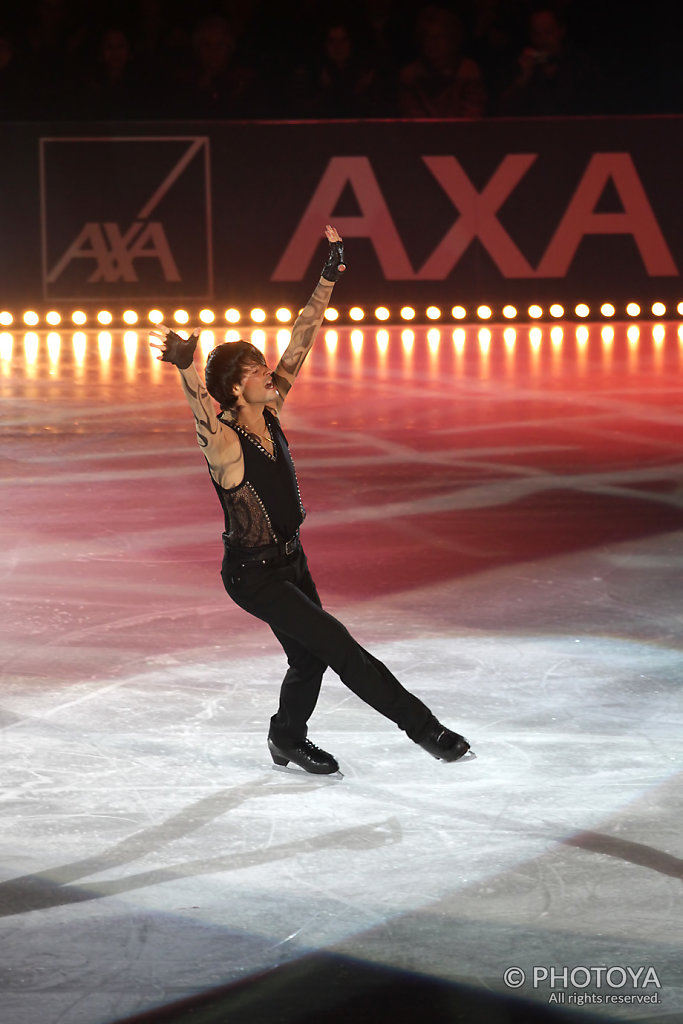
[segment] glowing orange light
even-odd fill
[[[429,348],[432,353],[436,353],[438,350],[441,337],[441,333],[437,328],[432,328],[427,333],[427,339]]]
[[[161,324],[164,320],[163,312],[157,309],[151,309],[148,314],[148,320],[153,324]]]
[[[61,322],[61,315],[56,311],[50,311],[45,315],[46,322],[52,326],[58,326]]]
[[[414,319],[416,315],[416,312],[414,308],[409,306],[405,306],[401,308],[400,313],[401,318],[408,321]]]
[[[32,365],[36,363],[38,357],[39,345],[39,336],[34,332],[27,332],[24,336],[24,346],[26,362]]]
[[[210,352],[216,345],[215,331],[205,329],[200,332],[199,341],[204,358],[206,358]]]
[[[411,352],[413,348],[415,339],[415,334],[413,330],[409,329],[406,329],[401,332],[401,339],[404,350],[407,353]]]
[[[50,332],[47,337],[47,342],[48,356],[51,363],[56,363],[59,358],[61,343],[61,337],[59,333],[55,332]]]
[[[285,307],[281,307],[277,309],[275,316],[278,322],[283,323],[289,322],[292,318],[292,311]],[[326,310],[326,319],[331,319],[327,315],[330,311],[330,309]],[[336,309],[334,312],[336,313]]]
[[[74,324],[78,326],[84,326],[87,322],[87,316],[85,312],[81,310],[76,310],[71,314],[71,319]]]
[[[514,319],[517,315],[517,308],[509,304],[504,306],[502,311],[503,315],[506,319]]]
[[[558,303],[553,303],[549,308],[550,315],[555,318],[560,318],[564,316],[564,307]]]
[[[466,339],[466,331],[462,328],[457,328],[453,330],[453,341],[457,352],[461,354],[464,350]]]
[[[257,307],[251,310],[250,315],[252,322],[261,323],[265,322],[266,318],[266,312],[262,309]]]
[[[112,323],[113,317],[111,312],[104,310],[98,312],[97,317],[97,321],[102,325],[108,325]]]
[[[199,311],[199,319],[201,323],[206,324],[213,324],[215,320],[215,314],[213,310],[206,308]]]
[[[653,326],[652,336],[654,341],[657,345],[661,345],[665,339],[666,331],[665,326],[661,324],[657,324]]]
[[[561,345],[563,338],[564,333],[561,327],[556,326],[551,329],[550,334],[551,342],[555,345]]]
[[[328,307],[325,311],[324,318],[329,322],[334,322],[338,320],[339,316],[339,312],[336,308]]]
[[[173,315],[174,322],[178,324],[185,325],[189,322],[189,314],[187,310],[183,309],[177,309]]]
[[[634,325],[630,325],[627,331],[627,336],[629,343],[634,344],[638,342],[640,335],[640,331],[638,327]]]
[[[388,320],[390,316],[390,312],[388,308],[383,306],[375,308],[375,316],[377,320],[384,321]]]
[[[362,351],[364,336],[362,331],[358,330],[353,330],[351,333],[350,338],[353,351],[358,354]]]
[[[583,346],[588,342],[589,337],[589,333],[588,328],[584,326],[579,326],[576,331],[576,338],[578,343]]]
[[[666,313],[666,306],[661,302],[654,302],[651,308],[652,314],[656,316],[664,316]]]
[[[387,330],[381,329],[376,332],[376,340],[379,351],[383,354],[387,353],[389,342],[389,334]]]
[[[601,329],[601,337],[604,343],[609,343],[613,342],[614,338],[614,328],[610,326],[606,326]]]
[[[506,347],[510,350],[515,346],[517,334],[516,330],[511,327],[507,327],[503,332],[503,336]]]
[[[7,332],[2,332],[0,335],[0,359],[7,361],[11,360],[13,347],[13,337],[11,333]]]
[[[138,322],[138,315],[136,311],[128,309],[123,312],[122,317],[124,323],[131,326]]]
[[[629,302],[626,307],[626,311],[628,315],[632,317],[636,317],[640,315],[641,309],[640,305],[635,302]]]
[[[452,308],[452,315],[454,319],[459,320],[465,319],[467,314],[465,307],[457,305]]]
[[[616,311],[614,305],[610,303],[603,303],[600,308],[601,314],[605,317],[610,317],[614,316]]]
[[[78,331],[73,334],[72,342],[74,351],[74,357],[78,366],[82,366],[85,359],[87,343],[86,334],[80,331]]]
[[[266,333],[261,329],[254,329],[251,333],[251,343],[264,352],[266,340]]]
[[[101,359],[105,361],[109,359],[111,355],[112,339],[111,332],[99,332],[97,337],[99,350]]]
[[[26,311],[23,316],[23,322],[28,326],[36,326],[39,322],[39,318],[38,314],[34,311]]]
[[[483,328],[478,331],[478,339],[480,346],[483,351],[488,351],[491,341],[492,336],[491,331],[487,328]]]
[[[489,319],[492,315],[492,310],[489,306],[485,305],[480,305],[477,309],[477,316],[481,319]]]
[[[528,314],[530,318],[535,319],[542,317],[543,311],[541,307],[537,305],[531,305],[528,310]]]
[[[225,334],[225,341],[229,342],[234,341],[240,340],[240,333],[235,329],[228,329]]]
[[[439,319],[441,316],[441,311],[438,307],[431,305],[426,310],[426,315],[428,319],[433,320]]]
[[[683,315],[683,302],[679,302],[677,306],[677,311],[679,315]],[[0,322],[2,322],[1,319]]]
[[[138,333],[135,331],[125,331],[123,338],[123,344],[124,352],[127,362],[130,364],[134,363],[137,354],[138,342]]]
[[[590,309],[586,304],[580,303],[575,308],[575,312],[576,316],[583,318],[587,317],[590,313]]]
[[[353,307],[349,310],[349,315],[350,319],[357,322],[362,320],[364,317],[364,310],[357,306]]]
[[[338,344],[338,333],[334,330],[326,330],[324,337],[326,346],[329,353],[331,354],[335,352]]]
[[[278,352],[281,355],[287,347],[291,339],[291,331],[285,328],[282,328],[277,331],[276,341]]]
[[[7,311],[2,311],[0,314],[0,325],[5,326],[9,326],[12,324],[13,320],[12,314]]]
[[[225,311],[225,320],[229,323],[238,323],[240,320],[240,314],[238,310],[233,308],[230,308]]]

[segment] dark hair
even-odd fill
[[[237,399],[232,390],[235,385],[241,382],[248,367],[254,365],[266,365],[265,359],[259,348],[248,342],[239,339],[238,341],[222,343],[212,350],[207,359],[205,370],[205,379],[207,390],[212,397],[218,402],[222,409],[227,410],[233,407]]]

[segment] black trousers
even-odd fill
[[[392,721],[413,740],[420,741],[432,717],[430,710],[401,684],[383,663],[362,648],[341,623],[323,609],[303,549],[299,546],[292,554],[275,558],[264,564],[241,564],[226,552],[221,572],[226,591],[236,604],[269,625],[285,651],[289,667],[282,683],[278,710],[271,720],[270,736],[277,745],[288,745],[306,738],[308,721],[316,705],[324,671],[330,665],[345,685],[370,706]]]

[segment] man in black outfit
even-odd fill
[[[463,737],[442,726],[422,702],[402,686],[385,665],[361,647],[340,622],[323,610],[298,534],[305,515],[294,467],[279,419],[283,404],[315,339],[336,282],[346,272],[342,239],[329,224],[324,231],[331,247],[319,283],[294,324],[291,339],[275,370],[269,369],[259,349],[243,340],[219,345],[210,353],[205,368],[206,387],[197,373],[193,361],[199,330],[185,340],[163,325],[155,334],[161,359],[176,365],[196,423],[197,437],[225,515],[225,551],[221,573],[225,589],[234,602],[269,625],[285,651],[289,667],[282,684],[278,712],[271,718],[268,745],[274,763],[284,766],[291,762],[316,775],[338,772],[336,759],[307,740],[307,723],[315,707],[325,669],[330,666],[355,694],[406,732],[410,738],[439,760],[454,761],[466,754],[470,746]],[[217,416],[212,399],[222,408]]]

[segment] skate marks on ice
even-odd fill
[[[489,636],[429,637],[379,644],[375,651],[450,726],[463,729],[480,756],[463,768],[438,762],[356,699],[332,674],[325,680],[310,735],[339,759],[344,784],[322,777],[273,775],[264,740],[283,665],[280,655],[234,658],[204,649],[172,665],[154,665],[108,689],[101,680],[80,685],[65,702],[63,687],[40,691],[36,716],[7,730],[0,757],[6,781],[0,853],[5,866],[0,901],[7,915],[0,925],[11,965],[57,964],[62,978],[45,997],[37,989],[13,993],[10,1012],[19,1024],[57,1020],[44,1010],[83,988],[81,959],[95,949],[102,964],[119,957],[115,984],[89,959],[93,988],[60,1024],[94,1024],[239,978],[313,950],[341,943],[360,954],[375,931],[382,963],[401,962],[397,937],[431,921],[435,946],[411,943],[411,965],[452,975],[459,967],[446,934],[466,907],[475,920],[487,887],[499,894],[489,910],[515,925],[527,905],[512,898],[525,876],[543,878],[545,916],[526,930],[529,945],[566,928],[568,876],[550,870],[560,850],[566,851],[577,890],[622,869],[623,860],[567,845],[568,837],[611,832],[615,816],[632,815],[618,839],[647,845],[640,808],[678,769],[682,752],[677,710],[680,651],[611,637]],[[482,927],[471,925],[471,970],[483,969]],[[7,695],[8,712],[30,712],[33,698],[30,690]],[[678,819],[659,796],[654,802],[660,829]],[[144,951],[131,959],[133,922],[146,933]],[[661,906],[650,926],[638,923],[643,944],[661,924]],[[192,977],[173,952],[182,933],[184,963],[193,962]],[[621,920],[628,918],[629,899],[620,888]],[[114,1002],[95,1012],[95,991]],[[640,888],[649,895],[652,870]],[[55,948],[55,927],[66,937]],[[660,848],[673,854],[662,832]]]

